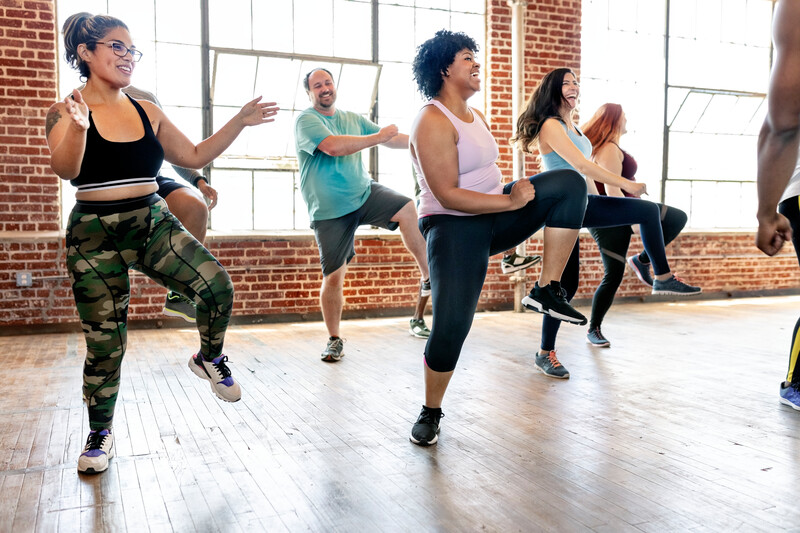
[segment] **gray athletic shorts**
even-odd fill
[[[411,199],[374,181],[371,185],[371,193],[367,200],[358,210],[338,218],[333,219],[312,221],[310,226],[314,231],[320,254],[323,275],[326,276],[335,271],[343,265],[350,262],[355,255],[354,242],[354,235],[359,225],[372,225],[393,231],[398,228],[398,223],[390,221]]]

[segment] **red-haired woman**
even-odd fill
[[[607,347],[611,344],[601,332],[601,324],[612,303],[623,278],[627,253],[633,229],[628,225],[604,228],[588,228],[600,250],[604,268],[604,276],[593,297],[592,311],[586,340],[594,346]],[[634,182],[638,166],[634,158],[619,147],[619,138],[627,132],[625,113],[619,104],[607,103],[602,105],[582,128],[584,134],[592,145],[592,160],[610,172]],[[680,234],[688,219],[686,213],[679,209],[658,203],[664,244],[668,245]],[[650,271],[650,259],[646,251],[627,257],[627,262],[642,282],[652,287],[653,281]],[[608,196],[627,197],[631,195],[618,187],[591,180],[588,188],[596,187],[598,195]]]

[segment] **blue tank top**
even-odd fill
[[[575,126],[577,133],[570,130],[563,122],[559,121],[570,139],[573,143],[583,154],[588,160],[591,156],[592,152],[592,145],[588,138]],[[554,151],[541,155],[543,168],[547,171],[563,169],[576,170],[570,164]]]
[[[89,127],[87,131],[86,145],[79,175],[69,182],[80,191],[99,190],[152,183],[154,184],[163,162],[164,152],[152,129],[150,122],[143,108],[132,98],[128,96],[141,118],[144,128],[144,136],[138,140],[127,142],[117,142],[109,141],[101,137],[89,112]]]

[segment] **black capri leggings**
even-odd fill
[[[490,256],[515,247],[544,226],[577,229],[581,226],[586,204],[586,183],[577,172],[570,170],[554,170],[528,178],[535,187],[535,199],[516,211],[469,216],[435,215],[420,218],[419,227],[426,240],[432,292],[433,328],[425,349],[425,360],[428,367],[435,372],[449,372],[455,368],[465,339],[470,329],[487,270]],[[506,194],[510,192],[512,183],[503,189]]]
[[[611,306],[615,297],[616,292],[621,284],[624,274],[628,249],[633,232],[630,225],[605,228],[587,228],[599,247],[604,267],[604,277],[594,293],[589,329],[601,326],[604,318]],[[656,204],[660,207],[661,227],[665,246],[672,242],[680,233],[686,225],[688,218],[685,212],[679,209],[662,204]],[[639,259],[644,263],[649,263],[650,259],[645,250],[639,254]]]
[[[664,241],[661,225],[659,204],[640,199],[589,195],[583,225],[588,228],[640,224],[643,244],[652,261],[655,274],[663,274],[670,271],[664,248]],[[562,287],[567,293],[566,300],[571,301],[577,291],[579,283],[579,244],[577,241],[565,268],[561,281]],[[544,314],[541,341],[541,351],[550,351],[555,349],[555,342],[561,321]]]

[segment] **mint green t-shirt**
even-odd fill
[[[345,156],[331,156],[317,149],[318,145],[327,137],[333,135],[371,135],[381,130],[378,126],[362,116],[352,112],[336,110],[333,116],[329,117],[321,114],[313,108],[308,108],[299,115],[295,123],[295,140],[301,178],[300,183],[301,192],[306,203],[311,220],[326,220],[340,217],[357,210],[365,203],[370,194],[371,180],[363,164],[360,152]]]

